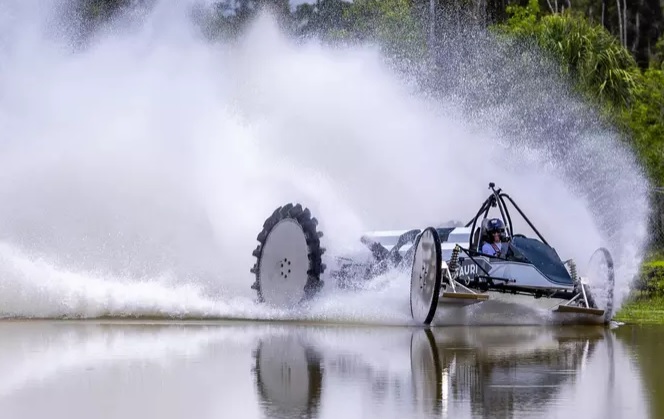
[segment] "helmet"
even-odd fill
[[[494,218],[487,221],[486,230],[487,234],[491,235],[495,233],[496,232],[504,233],[505,225],[500,219]]]
[[[494,237],[493,237],[496,232],[500,234],[500,242],[507,242],[508,239],[505,233],[505,226],[502,220],[495,218],[486,220],[485,235],[485,239],[489,242],[494,242]]]

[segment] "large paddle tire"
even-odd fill
[[[585,277],[586,280],[584,285],[590,305],[595,308],[604,310],[604,320],[607,324],[611,320],[613,313],[613,306],[615,282],[614,261],[609,251],[605,248],[598,248],[590,258],[587,271]]]
[[[414,250],[413,263],[411,272],[410,301],[411,313],[412,317],[416,322],[428,325],[433,320],[437,307],[442,278],[442,255],[440,238],[436,229],[432,227],[428,227],[417,237],[413,246]]]
[[[322,262],[322,256],[325,250],[320,244],[323,233],[317,230],[317,219],[311,216],[310,210],[298,204],[289,204],[276,209],[270,217],[266,219],[262,230],[257,237],[258,245],[252,254],[258,259],[250,271],[255,275],[255,281],[251,288],[257,291],[257,295],[260,302],[280,307],[291,307],[314,296],[324,286],[321,277],[326,267]]]

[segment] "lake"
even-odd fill
[[[288,418],[540,418],[664,418],[664,367],[660,359],[664,351],[664,326],[623,326],[612,330],[601,327],[464,327],[414,328],[255,322],[6,321],[0,324],[0,417],[7,418]]]

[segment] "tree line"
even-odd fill
[[[369,0],[346,1],[340,0],[313,0],[309,3],[300,4],[292,11],[288,0],[221,0],[216,3],[218,23],[240,26],[250,19],[256,11],[266,6],[285,17],[300,33],[329,33],[339,31],[351,32],[355,35],[366,35],[365,31],[371,27],[371,20],[376,18],[381,9],[392,8],[399,10],[404,6],[424,11],[432,11],[442,13],[452,11],[472,16],[475,21],[486,26],[505,22],[509,18],[508,11],[513,6],[528,7],[529,0],[411,0],[403,1],[387,0],[383,1]],[[538,0],[539,9],[548,14],[563,14],[568,11],[585,17],[591,25],[600,25],[616,38],[623,47],[630,51],[640,68],[646,68],[653,56],[662,54],[662,42],[658,45],[664,26],[661,0]],[[109,0],[108,3],[118,3],[124,0]]]
[[[267,6],[279,15],[300,33],[333,34],[338,31],[364,36],[381,9],[392,8],[399,11],[404,5],[429,13],[433,8],[437,13],[462,10],[473,17],[475,21],[486,26],[505,22],[508,18],[508,9],[513,6],[528,7],[529,0],[384,0],[358,0],[354,1],[334,0],[312,0],[308,3],[300,4],[293,9],[288,0],[219,0],[214,5],[208,18],[217,30],[226,32],[239,29],[253,17],[257,11]],[[548,14],[562,14],[570,11],[585,17],[591,25],[600,25],[616,38],[623,47],[630,51],[640,68],[646,68],[656,55],[661,61],[664,50],[664,44],[660,41],[664,25],[661,0],[538,0],[539,9]],[[108,18],[121,9],[133,6],[136,2],[150,3],[155,0],[76,0],[80,15],[88,22],[100,21]]]

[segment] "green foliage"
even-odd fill
[[[502,29],[513,35],[522,36],[533,36],[536,32],[539,17],[541,16],[541,12],[539,4],[537,0],[529,0],[528,4],[524,6],[511,5],[506,8],[507,13],[511,16],[508,22],[497,26],[498,29]]]
[[[658,68],[656,69],[664,70],[664,35],[658,41],[654,49],[654,53],[651,62],[651,67]]]
[[[506,9],[511,16],[506,23],[496,26],[499,32],[536,42],[540,47],[561,64],[560,71],[573,77],[577,82],[580,91],[595,100],[618,106],[628,105],[631,100],[639,70],[634,59],[629,52],[621,46],[617,39],[601,26],[591,24],[581,16],[568,12],[563,14],[541,15],[537,0],[530,0],[528,7],[510,6]]]
[[[635,88],[635,79],[638,75],[638,69],[634,60],[630,53],[621,46],[616,39],[600,26],[590,26],[585,19],[575,18],[570,15],[552,15],[542,18],[542,30],[538,33],[539,42],[544,48],[554,53],[560,61],[566,63],[566,70],[576,78],[584,91],[594,98],[600,100],[606,100],[613,105],[628,105]]]
[[[634,288],[646,296],[651,297],[664,296],[664,261],[659,260],[642,264],[641,272],[635,284]]]
[[[623,109],[619,116],[620,121],[631,133],[634,147],[651,176],[659,184],[664,184],[664,71],[650,67],[643,74],[639,74],[637,78],[633,96],[634,100],[632,106]]]
[[[511,15],[508,21],[496,27],[496,31],[501,35],[534,43],[559,64],[561,73],[570,76],[579,92],[592,102],[598,104],[605,117],[619,128],[626,136],[631,138],[631,144],[643,163],[651,179],[657,184],[664,185],[664,76],[661,69],[652,68],[643,73],[628,50],[622,47],[619,41],[602,26],[591,23],[581,15],[568,12],[562,14],[542,15],[537,0],[530,0],[526,7],[510,6],[507,11]]]
[[[664,324],[664,297],[635,296],[626,301],[620,310],[615,316],[615,320],[631,324]]]

